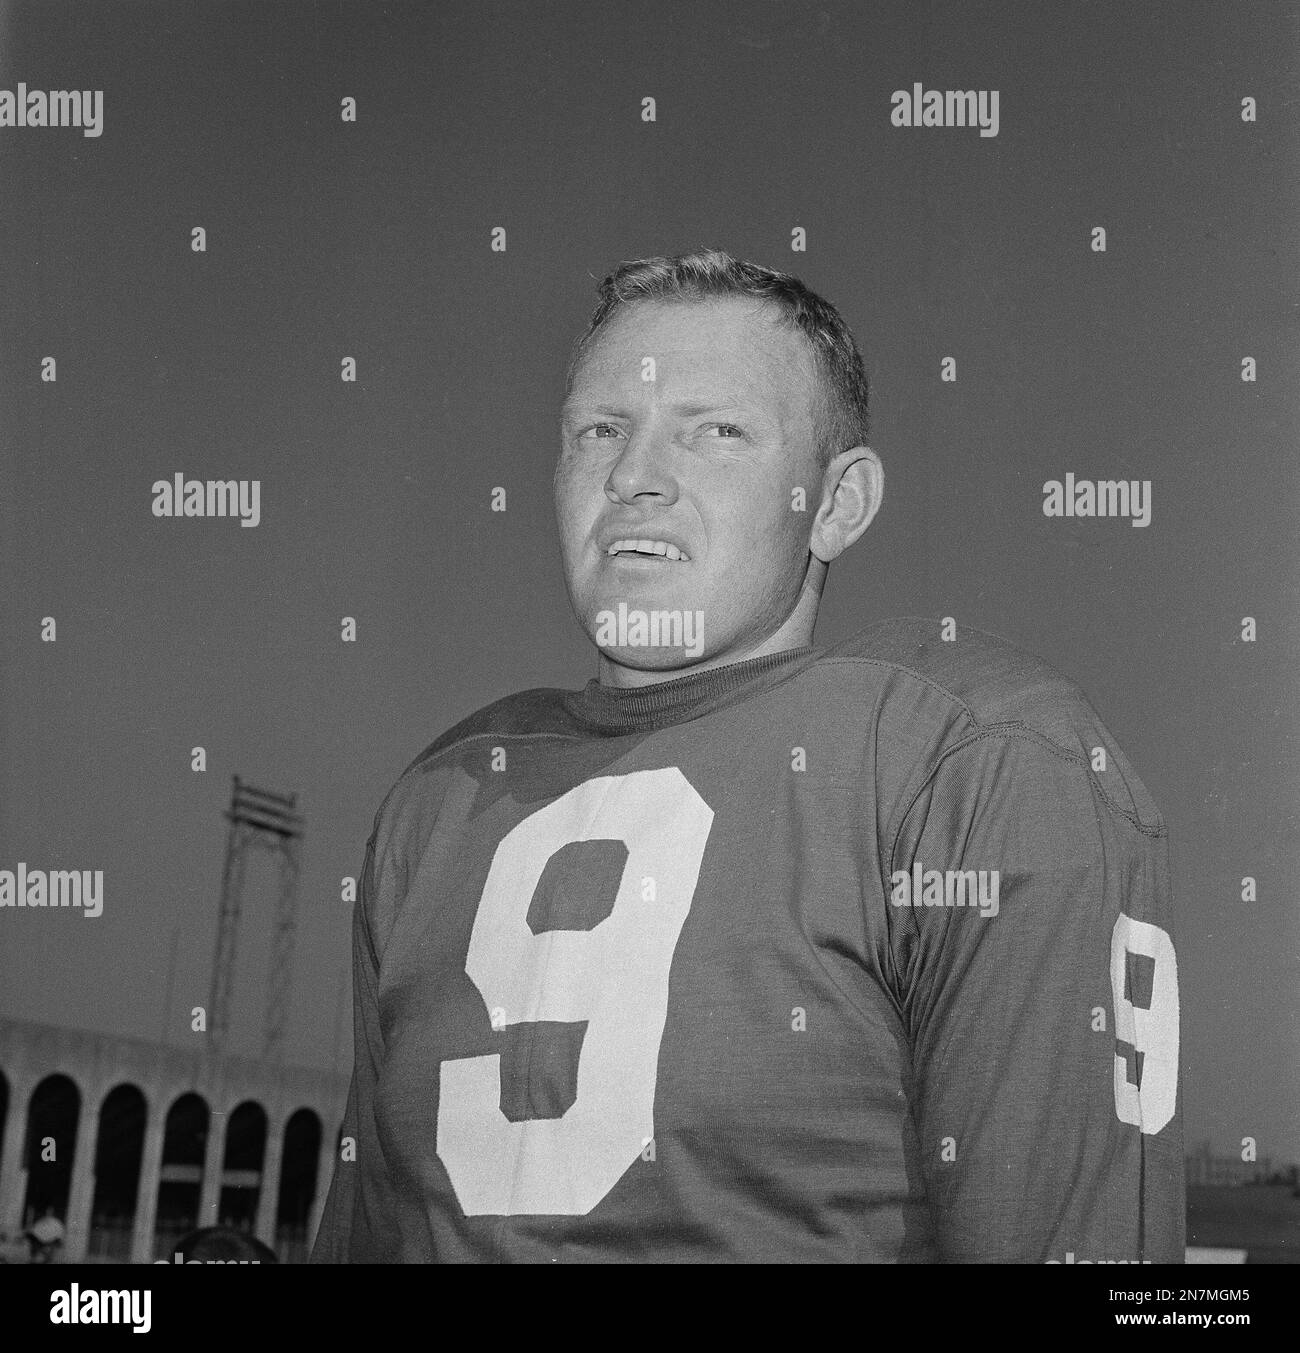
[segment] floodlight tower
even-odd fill
[[[224,1052],[229,1030],[230,1001],[233,984],[246,859],[249,850],[266,849],[277,857],[279,884],[265,1014],[262,1059],[271,1063],[280,1057],[290,989],[303,818],[295,813],[297,795],[285,796],[258,789],[234,776],[230,809],[225,814],[230,823],[223,876],[220,912],[210,1000],[210,1040],[216,1053]]]

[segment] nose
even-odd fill
[[[678,484],[670,469],[664,440],[640,430],[628,438],[622,452],[613,466],[604,486],[607,497],[613,502],[632,504],[648,497],[666,505],[675,502],[678,496]]]

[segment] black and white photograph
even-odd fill
[[[327,1294],[335,1265],[1087,1266],[1015,1280],[1063,1296],[1087,1280],[1097,1326],[1251,1324],[1251,1276],[1300,1259],[1300,4],[1206,0],[643,0],[8,0],[0,26],[0,1291],[42,1293],[32,1328],[116,1324],[167,1336],[164,1265],[278,1266],[246,1289]]]

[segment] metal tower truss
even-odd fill
[[[227,1042],[247,853],[262,848],[277,856],[279,882],[265,1014],[262,1060],[276,1062],[282,1054],[284,1028],[289,1004],[303,818],[295,812],[297,795],[285,796],[258,789],[234,776],[230,809],[225,814],[230,823],[224,868],[217,940],[213,968],[209,1018],[210,1039],[214,1052],[224,1052]]]

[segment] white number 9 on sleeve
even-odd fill
[[[1171,1121],[1175,1112],[1179,1061],[1179,1009],[1177,963],[1171,938],[1165,930],[1122,913],[1117,918],[1111,937],[1110,971],[1115,1017],[1115,1040],[1131,1045],[1141,1057],[1140,1084],[1135,1086],[1129,1079],[1127,1059],[1116,1052],[1114,1059],[1114,1092],[1116,1113],[1120,1121],[1138,1126],[1143,1134],[1155,1135]],[[1133,1004],[1127,993],[1128,954],[1144,956],[1153,962],[1150,1002],[1145,1008]]]

